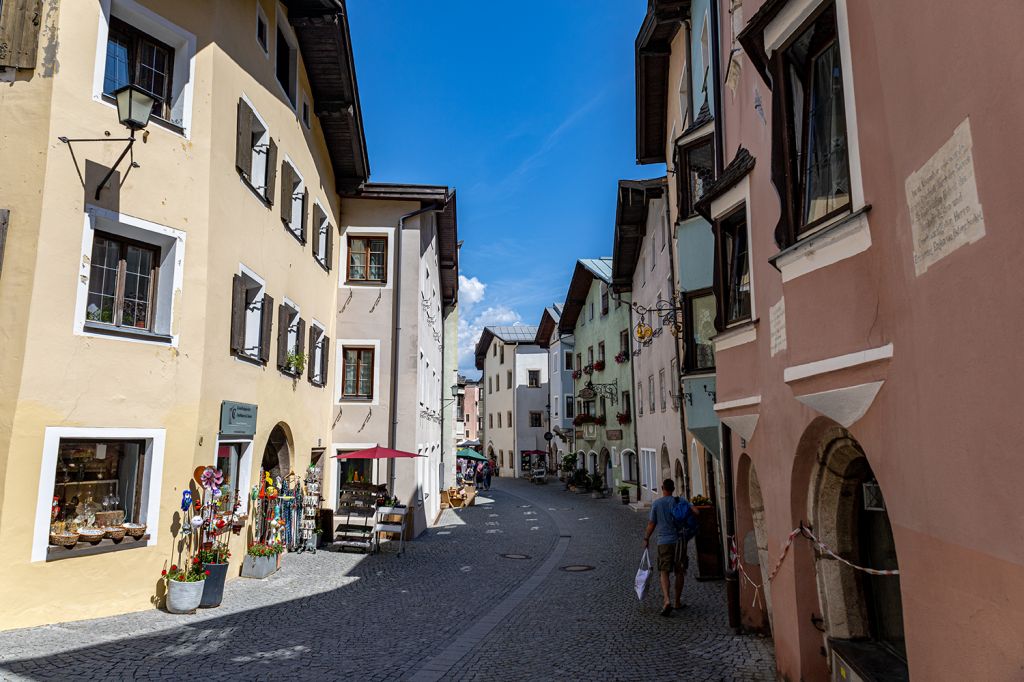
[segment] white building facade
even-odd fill
[[[547,443],[548,465],[552,470],[559,463],[564,455],[573,452],[575,443],[573,419],[575,415],[574,381],[572,375],[574,367],[574,337],[570,334],[566,335],[559,332],[558,327],[562,309],[561,303],[544,308],[536,339],[537,344],[546,349],[548,357],[548,428],[552,438]]]

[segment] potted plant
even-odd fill
[[[582,371],[579,369],[573,370],[572,377],[575,380],[579,380],[582,376]]]
[[[614,358],[615,362],[618,364],[624,364],[628,362],[629,356],[627,352],[624,350],[618,353]]]
[[[583,494],[588,491],[590,483],[590,477],[584,469],[575,469],[572,480],[575,487],[575,492],[578,494]]]
[[[622,504],[624,505],[628,505],[630,500],[630,486],[623,484],[621,484],[616,488],[620,495]]]
[[[598,360],[593,363],[593,369],[596,371],[600,371],[604,370],[606,365],[604,360]]]
[[[695,495],[690,498],[690,503],[698,515],[698,527],[697,534],[694,539],[698,562],[698,580],[711,580],[723,578],[723,571],[720,536],[717,516],[712,500],[702,495]]]
[[[605,485],[603,477],[600,474],[596,473],[591,476],[592,499],[600,499],[605,497],[604,489]]]
[[[593,374],[594,369],[594,365],[593,364],[589,364],[583,367],[583,373],[588,375],[588,376]]]
[[[229,566],[230,551],[226,542],[215,541],[211,547],[200,551],[199,556],[206,574],[200,606],[206,608],[219,606],[222,601],[224,587]]]
[[[286,368],[296,376],[301,376],[305,368],[307,360],[306,354],[299,352],[288,352],[286,358]]]
[[[249,547],[241,568],[241,577],[264,579],[278,570],[278,562],[279,556],[284,549],[283,545],[268,543],[256,543]]]
[[[173,563],[169,569],[163,570],[161,575],[166,584],[167,589],[165,606],[168,613],[179,614],[193,613],[201,604],[206,576],[210,573],[202,567],[199,557],[193,557],[186,568],[180,568]]]
[[[618,425],[626,425],[631,423],[631,414],[628,412],[620,412],[615,415]]]

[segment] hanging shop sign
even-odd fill
[[[230,401],[222,401],[220,424],[220,432],[225,435],[254,436],[256,431],[257,405]]]

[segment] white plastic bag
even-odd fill
[[[651,564],[648,551],[645,549],[641,557],[640,564],[635,579],[635,588],[638,598],[642,601],[651,572]]]

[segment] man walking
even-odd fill
[[[669,616],[673,608],[682,608],[681,598],[686,570],[688,566],[687,543],[672,513],[678,499],[674,497],[674,483],[672,479],[664,479],[662,487],[662,496],[652,504],[643,542],[646,549],[652,536],[657,530],[657,541],[656,567],[660,574],[660,582],[664,601],[661,616]],[[676,578],[673,602],[670,598],[670,576],[674,571]]]
[[[483,463],[483,476],[484,490],[489,491],[491,483],[492,473],[492,469],[489,461]]]

